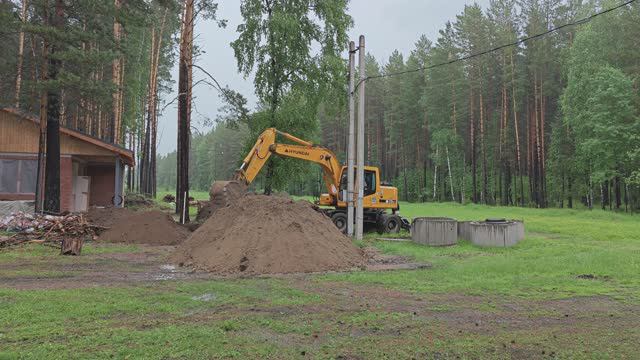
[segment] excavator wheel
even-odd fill
[[[347,216],[345,213],[339,212],[335,212],[331,217],[332,220],[334,224],[338,229],[340,231],[346,234],[347,232]]]
[[[383,215],[379,217],[377,224],[377,231],[379,234],[388,233],[394,233],[394,234],[399,232],[402,226],[402,221],[400,217],[396,215]]]

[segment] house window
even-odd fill
[[[31,194],[35,193],[36,188],[37,170],[37,160],[0,159],[0,193],[8,193]]]

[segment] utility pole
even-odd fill
[[[348,205],[347,212],[347,233],[349,237],[352,237],[354,233],[354,188],[354,164],[356,148],[355,141],[355,99],[354,95],[355,71],[355,42],[351,41],[349,44],[349,118],[348,141],[347,155],[348,159],[347,170],[347,178],[348,180],[346,200]]]
[[[360,35],[359,40],[359,70],[360,74],[359,79],[359,107],[358,114],[357,143],[357,188],[358,192],[356,212],[356,239],[361,240],[363,236],[363,207],[364,185],[364,151],[365,133],[364,129],[365,119],[365,49],[365,39],[364,35]]]

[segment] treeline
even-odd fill
[[[614,1],[494,0],[486,11],[477,5],[466,6],[453,22],[448,22],[434,42],[422,35],[408,57],[397,51],[383,61],[368,55],[366,65],[367,76],[374,76],[366,84],[367,153],[368,163],[379,166],[385,178],[399,188],[402,199],[412,201],[450,201],[543,207],[585,205],[618,208],[631,203],[638,207],[640,128],[639,118],[640,52],[635,34],[640,34],[640,4],[636,3],[597,17],[589,22],[483,55],[422,71],[403,73],[409,70],[445,63],[543,33],[555,27],[574,22],[620,3]],[[342,155],[345,151],[346,125],[344,114],[320,117],[323,141]]]
[[[213,181],[218,180],[230,180],[246,153],[245,148],[249,139],[247,127],[243,124],[236,127],[230,127],[225,124],[219,124],[205,134],[198,133],[193,136],[190,145],[190,166],[189,170],[190,176],[190,189],[202,191],[208,191]],[[176,186],[176,168],[177,155],[175,151],[158,157],[158,171],[157,182],[160,189],[172,191]]]
[[[139,167],[129,173],[128,187],[150,194],[155,193],[155,166],[158,114],[160,107],[159,97],[171,84],[170,70],[174,61],[175,36],[180,26],[181,1],[175,0],[80,0],[16,0],[0,2],[0,37],[3,49],[0,56],[0,107],[15,107],[27,112],[38,114],[46,121],[46,93],[56,93],[60,103],[60,124],[126,147],[135,150]]]
[[[578,206],[638,209],[640,205],[640,99],[640,51],[635,34],[640,34],[640,5],[636,2],[581,23],[541,36],[536,36],[562,25],[573,23],[621,3],[613,1],[493,0],[487,10],[475,5],[468,6],[441,30],[437,39],[419,37],[413,50],[407,56],[395,50],[387,60],[366,56],[366,111],[366,163],[381,167],[383,178],[399,188],[401,199],[409,201],[448,201],[540,207],[573,207]],[[244,137],[245,151],[265,127],[273,126],[329,147],[344,161],[347,135],[346,77],[339,77],[341,85],[325,87],[320,100],[309,96],[313,91],[289,90],[275,112],[261,99],[261,110],[247,116],[248,136],[231,139],[220,135],[220,147],[228,147]],[[256,188],[269,187],[294,193],[317,193],[321,187],[317,170],[301,162],[275,159],[273,168],[262,171],[273,180],[258,179]],[[244,155],[244,151],[226,152],[226,159],[206,144],[205,156],[192,156],[192,186],[207,190],[211,180],[230,177]],[[193,153],[209,137],[226,130],[220,125],[210,134],[194,139]],[[229,163],[230,167],[213,171],[207,163]],[[500,49],[478,56],[474,55],[495,48]]]

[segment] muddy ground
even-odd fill
[[[285,347],[294,345],[319,350],[336,336],[358,339],[380,338],[381,345],[389,350],[380,357],[394,358],[394,348],[431,346],[445,350],[419,352],[414,358],[563,358],[563,351],[571,347],[572,353],[587,357],[597,347],[625,348],[639,341],[637,327],[640,322],[640,306],[604,296],[549,300],[514,298],[451,293],[423,295],[389,289],[381,285],[360,285],[347,282],[319,281],[317,274],[274,275],[287,286],[323,298],[322,303],[268,307],[259,303],[249,306],[227,306],[194,316],[180,318],[179,322],[199,323],[266,315],[280,321],[293,319],[297,322],[326,324],[327,332],[315,331],[307,336],[282,334],[260,330],[250,336]],[[28,257],[0,263],[0,288],[24,290],[102,287],[159,286],[176,281],[184,282],[229,279],[168,264],[167,257],[174,247],[141,245],[128,251],[109,252],[97,251],[77,257]],[[369,270],[379,270],[428,268],[428,264],[412,264],[401,258],[384,256],[374,252]],[[377,314],[370,320],[365,319],[358,323],[340,321],[343,317],[365,313]],[[354,349],[335,358],[367,359]],[[114,245],[89,245],[104,250]],[[455,346],[444,346],[450,339]]]

